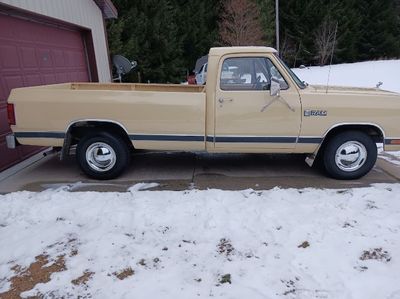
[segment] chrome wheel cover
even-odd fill
[[[353,172],[358,170],[365,164],[367,157],[367,151],[365,147],[362,143],[355,141],[348,141],[340,146],[337,150],[335,156],[335,162],[338,168],[343,171],[348,172]]]
[[[86,153],[86,160],[90,168],[96,171],[100,172],[104,172],[108,171],[113,168],[116,163],[116,156],[115,152],[111,146],[105,143],[101,142],[97,142],[92,144],[87,148]]]

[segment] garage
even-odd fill
[[[5,137],[10,131],[7,118],[7,99],[12,88],[69,82],[110,81],[110,73],[106,38],[102,35],[104,49],[98,49],[98,45],[101,40],[98,36],[92,36],[98,32],[104,35],[104,21],[106,9],[110,10],[110,2],[104,1],[83,1],[78,4],[70,2],[71,7],[75,6],[75,10],[80,5],[86,5],[81,9],[94,16],[97,24],[85,24],[76,20],[69,20],[67,15],[57,18],[45,14],[38,14],[33,6],[29,12],[25,7],[15,7],[9,4],[19,4],[20,1],[8,1],[7,5],[0,4],[0,158],[0,171],[13,165],[40,151],[41,148],[25,146],[11,150],[7,149]],[[104,65],[98,64],[99,56],[103,52]],[[66,6],[69,1],[54,1]],[[44,9],[39,2],[34,1],[39,9]],[[82,16],[82,19],[90,20],[90,17]],[[99,80],[99,71],[104,74]],[[103,28],[91,28],[99,25]]]

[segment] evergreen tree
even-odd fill
[[[360,28],[362,20],[362,17],[359,13],[355,8],[357,4],[358,0],[340,0],[335,12],[335,19],[338,23],[338,29],[337,40],[335,48],[334,57],[334,63],[350,62],[358,60],[358,42],[360,38]]]
[[[219,0],[188,1],[186,0],[174,0],[174,4],[177,9],[177,14],[178,34],[182,38],[183,52],[183,56],[185,68],[189,71],[193,70],[195,64],[198,58],[208,53],[210,48],[216,45],[217,36],[218,34],[216,25],[219,11]]]
[[[187,71],[193,70],[196,60],[207,53],[212,46],[221,45],[218,40],[218,25],[224,18],[223,9],[231,0],[205,0],[199,1],[177,0],[113,0],[119,12],[119,18],[108,22],[108,32],[111,54],[120,54],[138,61],[138,67],[126,80],[149,82],[179,82],[184,80]],[[332,33],[333,25],[337,25],[337,32],[334,55],[334,63],[351,62],[374,59],[400,57],[400,0],[281,0],[280,5],[280,42],[281,56],[293,67],[305,64],[329,63],[330,59],[329,49],[320,45],[332,45]],[[255,44],[275,46],[275,0],[235,0],[239,2],[256,3],[247,14],[239,10],[233,11],[238,16],[249,16],[253,23],[248,26],[240,44]]]
[[[275,0],[257,0],[257,4],[259,5],[260,9],[260,15],[262,27],[263,28],[265,44],[271,47],[275,47],[276,43],[275,30]]]
[[[138,61],[137,73],[135,71],[136,78],[130,78],[136,81],[149,82],[180,82],[184,77],[185,70],[182,57],[182,39],[178,34],[178,26],[176,22],[176,8],[168,1],[146,0],[137,0],[133,1],[125,0],[114,0],[119,10],[119,18],[108,23],[108,28],[111,54],[121,54]]]
[[[400,34],[399,26],[400,26],[398,10],[397,11],[395,1],[391,0],[358,0],[358,9],[363,17],[360,29],[361,35],[358,44],[359,59],[364,60],[383,58],[389,58],[398,57],[400,54],[400,45],[399,40]]]

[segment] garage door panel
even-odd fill
[[[0,104],[0,136],[3,136],[7,134],[10,130],[8,124],[7,109],[5,104]]]
[[[73,54],[69,51],[71,50],[67,50],[63,51],[64,56],[64,60],[65,66],[72,66],[73,62]]]
[[[26,86],[82,81],[89,81],[88,67],[86,59],[86,52],[82,34],[79,30],[71,30],[18,18],[0,14],[0,158],[0,171],[5,168],[41,150],[41,148],[23,146],[13,150],[7,150],[5,142],[5,136],[9,131],[7,117],[6,100],[11,89]]]
[[[2,168],[5,168],[10,166],[14,163],[20,159],[20,152],[17,150],[11,150],[7,148],[5,139],[4,137],[0,137],[0,157],[2,157],[1,162],[0,160]],[[6,159],[3,159],[3,157],[6,157]]]
[[[51,68],[53,67],[53,63],[51,55],[51,51],[47,49],[37,49],[37,53],[39,64],[41,68]]]
[[[36,86],[43,85],[43,81],[42,81],[40,73],[36,73],[38,74],[30,74],[24,75],[25,83],[28,86]]]
[[[6,93],[6,89],[4,85],[4,81],[0,73],[0,106],[3,103],[5,103],[7,96],[9,92],[7,90],[7,95]]]
[[[78,72],[76,76],[76,81],[81,82],[88,81],[88,79],[87,72],[81,71],[83,72]]]
[[[16,46],[10,45],[1,45],[1,42],[0,45],[0,53],[1,65],[4,71],[8,70],[19,69],[20,65],[18,55],[16,55],[17,51],[18,51]]]
[[[56,75],[55,73],[56,79],[56,81],[59,83],[63,83],[70,82],[68,74],[62,73],[57,73]]]
[[[19,47],[20,50],[22,62],[24,69],[29,68],[37,68],[38,64],[37,63],[36,52],[35,48],[31,47]]]
[[[74,51],[73,54],[73,66],[78,67],[80,67],[85,64],[84,63],[86,59],[86,58],[83,52]]]
[[[44,84],[46,85],[50,84],[54,84],[58,82],[57,81],[56,78],[54,74],[50,73],[51,74],[47,74],[43,75],[44,80]]]
[[[6,90],[11,91],[11,89],[22,87],[26,86],[25,85],[23,81],[23,76],[21,75],[13,75],[9,76],[5,75],[3,80],[4,80]],[[8,94],[10,93],[6,93],[8,98]]]
[[[52,50],[53,61],[55,62],[55,66],[58,67],[63,67],[65,66],[64,55],[62,50]]]

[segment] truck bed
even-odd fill
[[[205,150],[205,131],[206,97],[205,86],[188,85],[158,84],[83,83],[65,83],[59,84],[20,88],[14,89],[10,95],[9,102],[15,104],[15,111],[18,122],[12,129],[21,137],[17,140],[22,144],[53,146],[62,146],[64,136],[72,124],[86,122],[107,122],[117,124],[126,132],[133,141],[136,149],[159,149],[161,144],[163,149],[170,150]],[[59,138],[49,138],[25,137],[33,135],[38,136],[62,136]],[[49,114],[43,111],[52,111]]]

